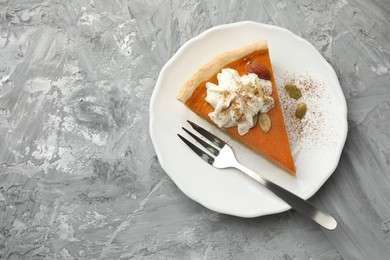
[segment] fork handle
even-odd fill
[[[303,199],[287,190],[276,184],[262,177],[253,171],[241,164],[237,162],[237,164],[233,166],[238,169],[256,181],[261,184],[276,195],[283,200],[298,212],[306,216],[323,227],[329,230],[334,230],[337,226],[337,222],[333,217],[326,213],[322,211],[309,202]]]

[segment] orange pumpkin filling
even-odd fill
[[[244,135],[239,135],[237,127],[223,128],[219,128],[234,138],[251,149],[253,151],[263,156],[291,174],[295,176],[295,167],[291,152],[289,141],[284,122],[283,113],[277,91],[269,54],[268,49],[269,48],[255,51],[237,60],[230,63],[223,67],[237,70],[240,76],[248,74],[246,67],[247,61],[256,61],[264,65],[270,71],[271,75],[270,79],[273,91],[271,96],[274,99],[275,105],[268,113],[272,123],[271,129],[266,133],[262,131],[258,123]],[[219,72],[197,86],[191,96],[185,101],[185,105],[201,117],[205,119],[212,124],[215,125],[208,116],[209,113],[215,111],[213,107],[205,101],[207,93],[206,82],[211,82],[218,85],[217,74],[221,71],[222,67]]]

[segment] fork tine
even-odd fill
[[[179,134],[177,134],[181,140],[189,146],[199,157],[211,165],[213,165],[214,162],[214,158],[209,155],[193,144],[185,138]]]
[[[198,125],[188,120],[187,121],[193,128],[194,129],[201,134],[211,142],[215,145],[219,147],[219,148],[223,148],[226,143],[216,136],[206,130]]]
[[[186,132],[198,142],[210,152],[216,156],[220,155],[219,154],[219,150],[210,145],[206,142],[185,128],[183,126],[182,129]]]

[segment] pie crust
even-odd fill
[[[229,64],[246,56],[256,51],[263,50],[268,50],[267,43],[264,39],[263,41],[256,42],[233,51],[226,52],[218,56],[200,68],[188,81],[184,83],[177,98],[184,103],[191,97],[194,91],[201,83],[206,81],[216,74],[220,72],[222,68]]]

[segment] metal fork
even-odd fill
[[[306,216],[323,227],[329,230],[334,230],[338,224],[333,217],[317,208],[312,204],[296,195],[283,188],[259,175],[253,171],[238,162],[230,146],[219,138],[198,125],[188,120],[187,121],[192,127],[195,130],[211,142],[215,147],[206,142],[182,126],[182,129],[186,132],[200,144],[208,150],[213,156],[211,156],[179,134],[178,135],[193,151],[205,161],[214,167],[222,169],[225,168],[235,168],[241,171],[265,187],[287,203],[298,212]]]

